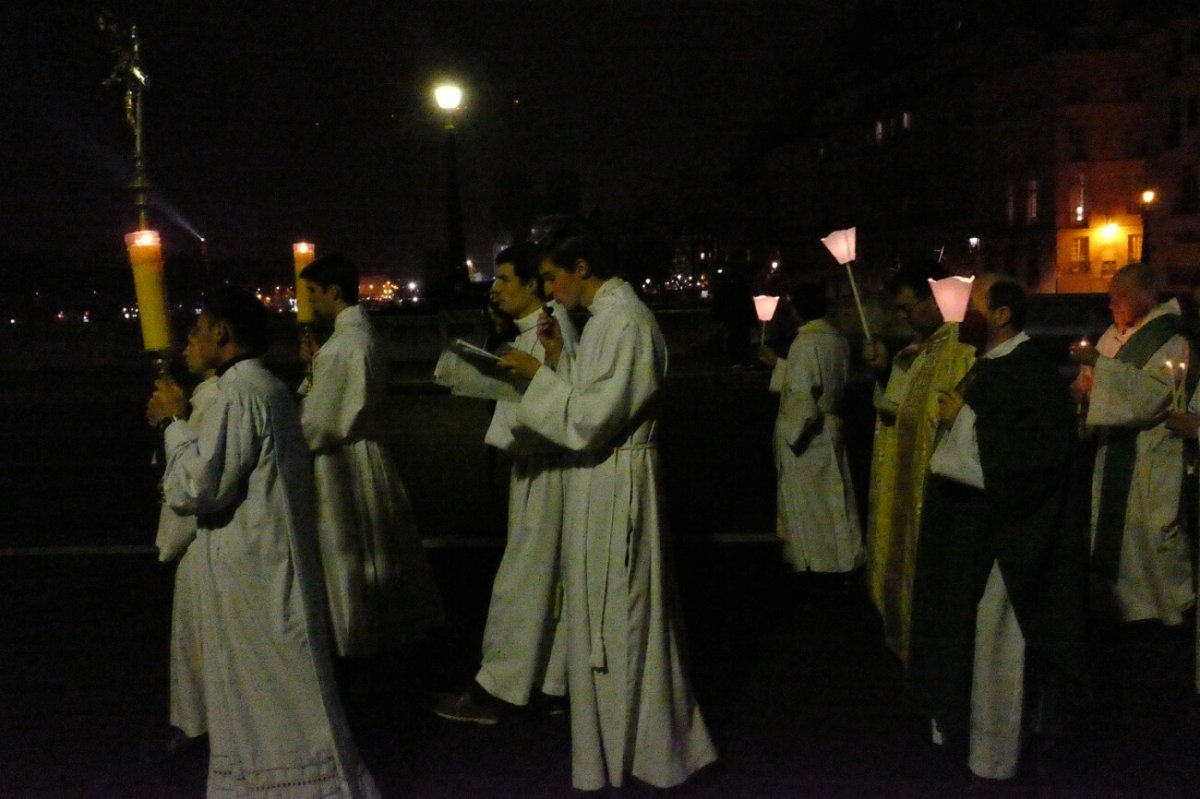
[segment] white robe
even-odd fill
[[[558,696],[566,695],[566,638],[555,609],[560,577],[560,551],[563,515],[565,452],[542,438],[518,427],[516,402],[498,401],[484,442],[507,452],[513,461],[510,477],[507,542],[495,577],[482,644],[481,667],[474,680],[490,694],[514,705],[527,705],[534,686],[540,682],[542,693]],[[540,310],[514,322],[519,332],[512,346],[544,361],[545,352],[536,335]],[[563,333],[564,347],[557,369],[567,372],[573,360],[577,333],[564,307],[555,304],[555,316]]]
[[[774,451],[778,479],[777,502],[777,531],[784,544],[784,557],[796,571],[849,572],[864,562],[862,534],[843,437],[842,420],[837,411],[847,383],[850,350],[847,341],[825,320],[816,320],[801,326],[785,357],[778,360],[772,373],[771,390],[781,393],[774,437]]]
[[[1188,363],[1189,345],[1183,336],[1174,335],[1139,369],[1110,357],[1101,357],[1095,366],[1086,422],[1090,426],[1137,428],[1136,460],[1129,494],[1117,582],[1113,591],[1114,611],[1122,621],[1157,619],[1171,626],[1182,622],[1182,612],[1195,603],[1190,545],[1180,526],[1179,516],[1183,471],[1182,440],[1157,419],[1170,401],[1171,385],[1164,361]],[[1114,356],[1121,345],[1146,322],[1162,314],[1179,312],[1170,303],[1158,306],[1138,326],[1121,335],[1111,326],[1096,347],[1105,356]],[[1102,440],[1096,458],[1093,480],[1092,531],[1094,541],[1104,469],[1106,448]]]
[[[332,673],[311,500],[311,467],[294,402],[288,391],[256,358],[237,362],[218,378],[216,393],[197,427],[174,421],[165,431],[166,470],[163,483],[165,500],[176,513],[197,516],[198,533],[192,547],[203,562],[202,619],[204,685],[210,740],[208,797],[286,796],[290,799],[377,796],[377,791],[351,740]]]
[[[314,457],[318,528],[327,593],[338,655],[367,656],[412,640],[444,622],[442,605],[400,475],[379,440],[379,410],[386,397],[386,354],[364,310],[358,304],[344,309],[335,319],[334,332],[314,356],[312,377],[301,405],[303,432]]]
[[[189,547],[196,537],[197,525],[195,516],[178,514],[164,502],[161,508],[156,542],[160,551],[160,560],[167,561],[178,557],[174,582],[170,647],[170,680],[169,719],[171,725],[181,730],[189,737],[197,737],[207,732],[204,705],[202,634],[203,555]],[[203,381],[194,388],[190,402],[190,413],[187,422],[192,428],[198,428],[206,410],[217,394],[216,376]]]
[[[573,786],[584,791],[622,784],[626,773],[658,787],[674,786],[717,757],[684,669],[677,594],[664,522],[655,431],[657,407],[666,369],[666,347],[656,320],[627,283],[615,278],[605,281],[594,298],[569,379],[547,368],[538,369],[519,406],[518,419],[523,426],[580,455],[580,462],[568,475],[563,545],[565,612],[568,630],[568,676],[572,738]]]

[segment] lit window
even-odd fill
[[[1089,262],[1089,246],[1090,242],[1088,236],[1079,236],[1072,239],[1070,252],[1071,256],[1071,262],[1076,271],[1087,271],[1087,266]]]
[[[903,112],[901,119],[902,123],[902,128],[907,131],[912,129],[912,124],[913,120],[911,112]]]
[[[882,142],[884,135],[884,123],[881,121],[877,121],[875,124],[875,142]]]
[[[1038,181],[1035,179],[1030,179],[1027,185],[1026,212],[1026,220],[1029,222],[1036,222],[1038,218]]]

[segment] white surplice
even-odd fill
[[[162,562],[178,557],[174,581],[170,646],[170,680],[169,717],[171,725],[180,729],[189,737],[197,737],[207,732],[204,705],[202,633],[202,593],[204,585],[204,555],[190,546],[196,537],[197,525],[195,516],[177,514],[165,501],[160,510],[160,517],[156,541]],[[217,394],[216,379],[215,375],[198,384],[191,395],[188,425],[198,428],[206,410]]]
[[[1171,400],[1171,381],[1164,362],[1188,363],[1188,341],[1181,335],[1173,336],[1139,369],[1110,357],[1145,323],[1161,315],[1179,312],[1173,301],[1156,307],[1142,322],[1122,335],[1112,326],[1096,345],[1102,356],[1094,368],[1086,422],[1090,426],[1105,426],[1136,431],[1136,460],[1128,498],[1117,582],[1113,591],[1114,611],[1122,621],[1157,619],[1169,625],[1180,624],[1184,612],[1195,600],[1190,545],[1180,526],[1179,514],[1183,475],[1183,441],[1169,431],[1160,416]],[[1104,439],[1100,440],[1093,477],[1092,531],[1095,536],[1106,451]]]
[[[778,479],[777,500],[777,532],[784,544],[785,558],[796,571],[849,572],[864,562],[862,534],[844,442],[842,418],[837,413],[847,382],[849,363],[849,342],[824,319],[808,322],[799,329],[784,358],[778,359],[772,374],[770,389],[781,394],[774,436],[774,452]]]
[[[534,686],[539,683],[544,694],[559,696],[566,695],[566,639],[560,619],[556,619],[556,597],[560,576],[560,554],[564,497],[564,469],[568,455],[560,448],[518,426],[517,403],[498,401],[484,442],[508,453],[514,462],[510,473],[507,541],[495,578],[482,643],[481,667],[474,680],[490,694],[514,705],[527,705]],[[536,334],[541,309],[514,322],[519,333],[511,345],[543,361],[546,353]],[[557,369],[567,373],[574,358],[577,334],[566,310],[555,302],[555,315],[564,337],[564,348]]]
[[[569,471],[563,535],[563,560],[574,787],[584,791],[622,784],[626,773],[658,787],[674,786],[717,757],[685,672],[677,593],[665,527],[655,430],[667,359],[665,343],[654,316],[625,281],[612,277],[597,290],[569,378],[548,368],[538,369],[517,410],[521,425],[578,454],[581,462]]]
[[[291,393],[254,358],[235,363],[218,378],[215,394],[196,427],[177,420],[165,430],[166,469],[163,482],[165,501],[176,513],[197,516],[197,537],[191,547],[202,560],[202,643],[205,699],[210,740],[208,797],[286,796],[290,799],[377,796],[377,791],[351,740],[333,678],[312,504],[311,463]]]
[[[320,348],[313,359],[313,372],[301,405],[303,432],[314,457],[318,528],[323,568],[337,651],[342,656],[367,656],[417,638],[445,621],[442,605],[401,478],[380,441],[379,411],[386,398],[386,354],[363,307],[353,304],[337,314],[332,335]]]

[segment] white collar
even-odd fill
[[[1016,335],[997,345],[985,353],[981,358],[988,359],[994,359],[1006,356],[1012,352],[1021,344],[1031,339],[1023,330]]]

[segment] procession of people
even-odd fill
[[[859,353],[831,320],[824,286],[797,282],[782,299],[799,326],[786,348],[760,346],[779,405],[774,437],[778,535],[789,570],[842,576],[861,588],[880,615],[883,642],[904,667],[906,696],[935,746],[964,754],[971,773],[991,781],[1015,777],[1028,736],[1069,726],[1086,691],[1089,617],[1182,626],[1195,602],[1193,508],[1186,507],[1188,468],[1200,423],[1192,345],[1176,301],[1160,302],[1158,275],[1141,263],[1117,271],[1109,293],[1114,325],[1094,344],[1079,340],[1057,359],[1029,335],[1028,293],[1010,277],[979,274],[961,316],[947,319],[931,288],[945,273],[942,263],[916,260],[896,272],[887,294],[907,341],[866,337]],[[266,326],[253,295],[228,287],[211,293],[187,341],[186,364],[199,383],[190,395],[165,376],[147,405],[147,421],[164,429],[165,467],[158,544],[162,560],[177,560],[171,646],[171,723],[180,739],[210,738],[209,796],[374,796],[377,790],[352,741],[341,702],[355,663],[424,636],[447,621],[402,482],[382,442],[387,356],[357,296],[358,269],[343,256],[318,258],[299,274],[317,317],[333,331],[323,343],[306,335],[299,354],[312,368],[296,393],[262,366]],[[489,312],[511,335],[495,352],[448,349],[434,376],[453,393],[495,402],[485,443],[511,456],[506,544],[492,588],[477,673],[431,701],[431,712],[448,721],[493,726],[526,705],[569,714],[574,789],[588,791],[621,786],[630,776],[660,789],[679,785],[718,758],[689,670],[657,444],[668,351],[658,323],[595,230],[571,221],[498,255]],[[846,451],[846,428],[874,424],[869,482],[855,486]],[[874,420],[847,416],[843,395],[857,368],[874,379]],[[1073,382],[1061,377],[1064,358],[1079,366]]]

